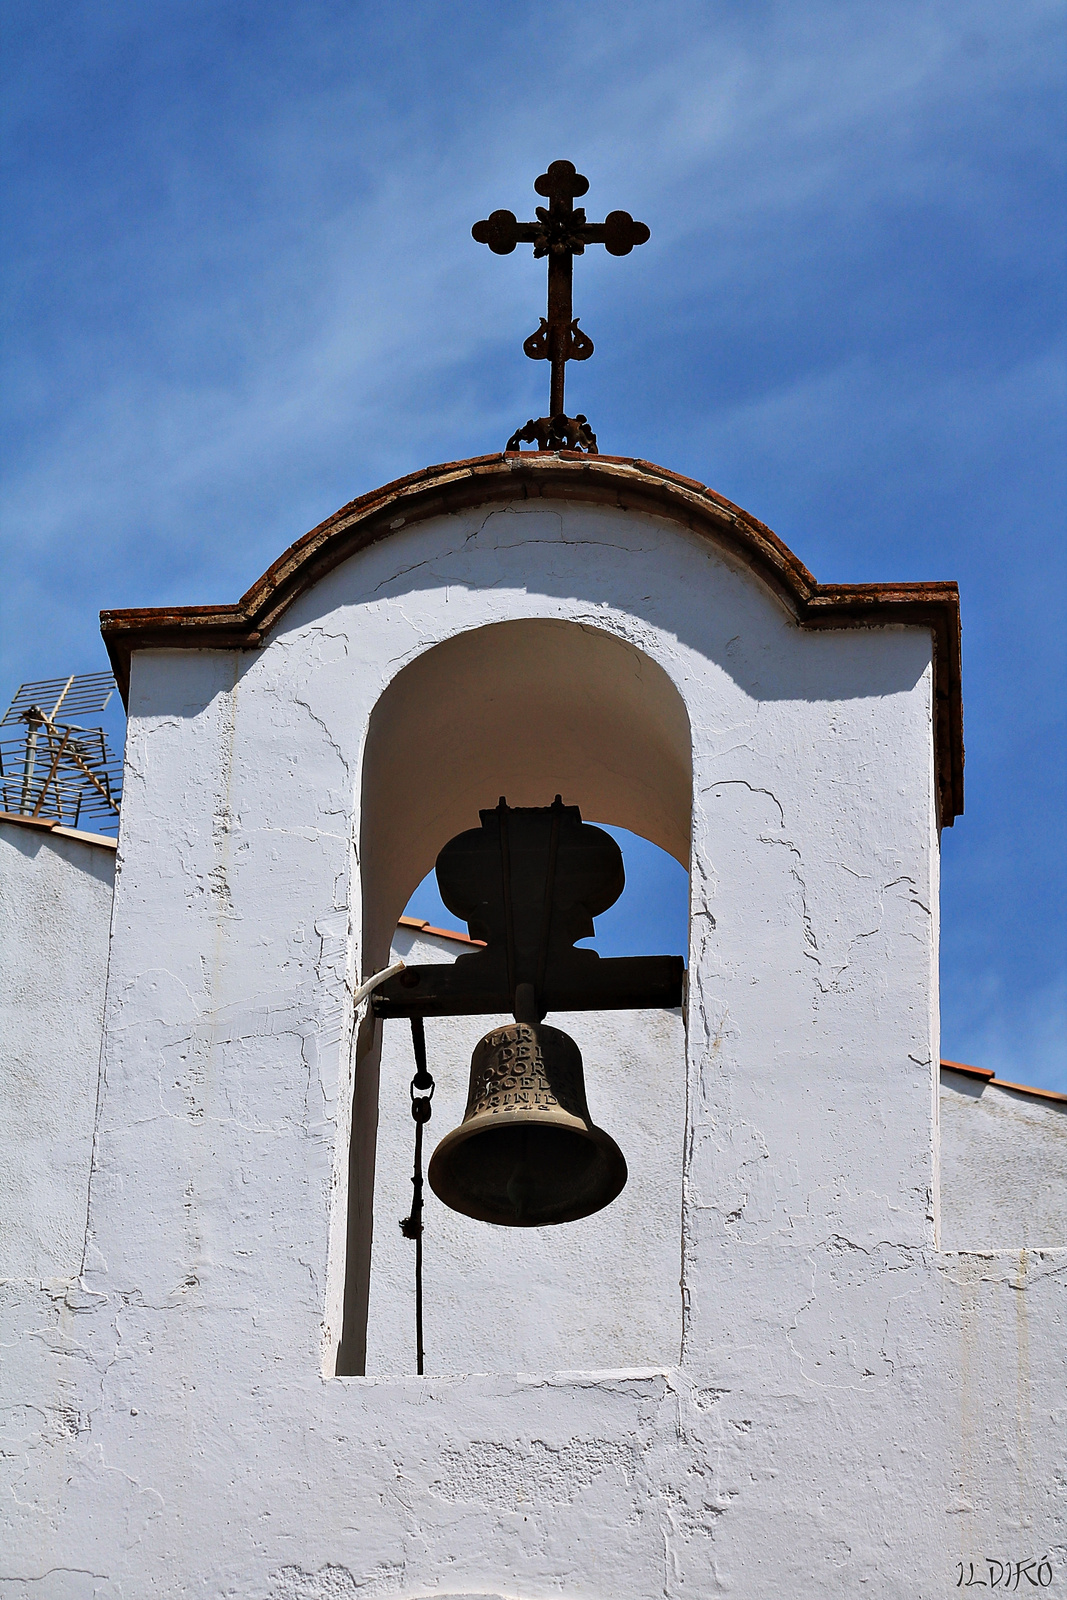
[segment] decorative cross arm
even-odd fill
[[[585,244],[602,243],[610,254],[624,256],[632,252],[634,247],[647,241],[651,234],[646,224],[635,221],[629,213],[621,210],[609,213],[602,224],[587,224],[583,209],[576,209],[572,215],[578,227],[553,241],[549,226],[551,216],[546,208],[536,207],[537,222],[519,223],[512,212],[503,209],[492,212],[488,218],[473,225],[472,238],[487,245],[497,255],[511,254],[519,243],[533,243],[535,258],[540,258],[555,250],[568,250],[573,254],[584,254]]]
[[[593,352],[593,343],[572,314],[572,257],[583,254],[587,244],[601,243],[611,255],[624,256],[649,239],[650,229],[623,210],[612,211],[602,223],[588,223],[584,209],[573,206],[573,201],[588,192],[588,181],[569,161],[555,161],[535,182],[535,191],[550,201],[547,207],[536,206],[534,222],[519,222],[511,211],[498,209],[472,227],[472,237],[499,255],[511,254],[519,243],[533,244],[535,258],[548,257],[548,318],[541,318],[539,328],[524,341],[523,349],[529,358],[551,361],[550,416],[530,421],[512,436],[507,449],[517,448],[519,441],[537,442],[539,449],[582,448],[596,454],[596,439],[583,416],[566,418],[564,397],[565,365],[568,360],[586,360]]]

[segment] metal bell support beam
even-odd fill
[[[495,809],[480,812],[481,827],[457,836],[440,852],[436,868],[441,897],[448,908],[467,923],[472,936],[485,941],[485,948],[447,964],[410,967],[375,990],[371,1005],[377,1017],[514,1014],[518,984],[533,984],[538,1020],[550,1011],[672,1008],[682,1004],[684,961],[676,956],[601,958],[592,950],[574,948],[575,941],[593,934],[593,919],[617,901],[626,883],[621,853],[611,835],[582,821],[578,806],[564,806],[559,796],[550,808],[509,808],[503,798]]]

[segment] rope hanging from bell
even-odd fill
[[[411,1114],[415,1125],[413,1173],[413,1196],[411,1214],[400,1221],[400,1227],[404,1237],[413,1240],[416,1246],[415,1259],[416,1354],[418,1376],[424,1374],[423,1285],[423,1128],[432,1115],[432,1100],[436,1084],[427,1067],[424,1027],[422,1015],[413,1015],[410,1020],[416,1070],[410,1085]]]

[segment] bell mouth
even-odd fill
[[[576,1220],[604,1208],[616,1198],[627,1182],[627,1167],[620,1148],[606,1132],[590,1125],[574,1127],[543,1126],[518,1114],[499,1119],[501,1126],[465,1129],[462,1125],[440,1141],[428,1168],[428,1182],[439,1199],[451,1208],[474,1219],[510,1227],[538,1227]]]

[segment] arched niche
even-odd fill
[[[631,644],[593,626],[536,617],[495,624],[458,635],[420,655],[394,678],[372,712],[363,761],[360,848],[363,907],[363,968],[367,974],[380,966],[405,903],[450,837],[477,824],[479,809],[494,805],[502,793],[512,806],[548,805],[557,791],[588,819],[619,824],[661,846],[688,870],[692,781],[689,723],[683,699],[663,668]]]
[[[429,649],[401,670],[382,694],[371,716],[363,758],[359,842],[362,913],[361,968],[366,975],[384,966],[405,903],[450,837],[477,824],[479,812],[505,795],[512,806],[548,805],[557,792],[589,820],[615,824],[648,838],[689,868],[692,780],[689,719],[681,695],[663,668],[633,644],[594,626],[542,617],[493,624],[461,634]],[[342,1374],[365,1371],[372,1249],[381,1029],[365,1021],[358,1041],[351,1150],[344,1331],[336,1369]],[[472,1044],[494,1019],[466,1018],[463,1022]],[[678,1085],[685,1071],[680,1048],[671,1066]],[[603,1034],[619,1048],[618,1017]],[[626,1035],[621,1048],[646,1051]]]

